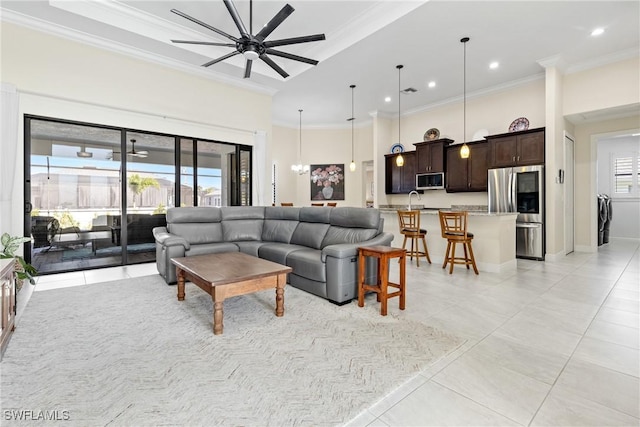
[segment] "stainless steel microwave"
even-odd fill
[[[440,172],[436,173],[422,173],[416,174],[416,189],[421,190],[429,190],[444,189],[444,173]]]

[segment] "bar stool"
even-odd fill
[[[321,207],[324,206],[324,203],[311,203],[311,206],[317,206]]]
[[[283,202],[282,201],[281,206],[292,207],[293,205],[293,203],[291,202]]]
[[[479,274],[476,264],[471,243],[473,237],[473,233],[467,231],[468,211],[446,211],[448,212],[439,211],[439,215],[441,227],[442,237],[447,239],[447,247],[442,268],[445,268],[447,264],[450,264],[449,274],[452,274],[453,270],[454,264],[461,264],[466,265],[467,270],[471,264],[476,275]],[[464,257],[455,257],[455,251],[457,243],[462,243],[464,251]]]
[[[411,250],[407,252],[411,260],[416,256],[417,266],[419,268],[419,257],[424,256],[430,264],[431,262],[426,241],[427,230],[420,228],[420,210],[397,210],[400,227],[400,232],[404,237],[402,248],[406,250],[407,239],[411,239]],[[419,251],[419,242],[422,241],[424,251]]]
[[[337,207],[337,202],[327,202],[327,206],[330,207]]]
[[[358,263],[359,267],[358,282],[358,307],[364,307],[364,295],[366,291],[372,291],[377,293],[377,301],[381,303],[381,315],[387,316],[387,302],[389,298],[399,296],[399,306],[400,310],[405,310],[405,304],[406,250],[387,246],[358,247]],[[378,262],[377,279],[377,284],[373,285],[364,283],[365,277],[365,257],[372,257],[377,258]],[[395,283],[389,282],[389,260],[393,258],[399,258],[400,267],[399,278],[399,283]],[[399,290],[392,293],[388,293],[388,287],[392,287]]]

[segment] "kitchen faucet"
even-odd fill
[[[419,193],[416,191],[414,190],[409,193],[409,199],[408,210],[412,210],[412,205],[411,203],[412,195],[416,194],[415,195],[417,196],[418,200],[421,200]]]

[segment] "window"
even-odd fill
[[[640,157],[637,152],[632,153],[615,153],[612,155],[613,159],[612,165],[613,177],[612,186],[613,184],[613,193],[614,197],[636,197],[640,196],[639,186],[640,182]]]

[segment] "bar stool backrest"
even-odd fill
[[[440,220],[442,237],[446,239],[452,236],[459,236],[463,239],[467,239],[467,229],[468,211],[439,211],[439,218]]]
[[[406,231],[420,232],[420,211],[416,210],[399,210],[397,211],[399,222],[401,232]]]

